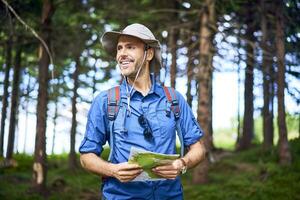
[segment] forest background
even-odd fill
[[[252,197],[258,199],[262,198],[287,197],[291,199],[300,199],[299,186],[293,183],[300,180],[299,148],[300,126],[300,70],[299,66],[300,12],[300,2],[296,0],[275,1],[211,0],[170,0],[160,1],[154,0],[108,1],[84,0],[80,1],[48,0],[12,0],[0,0],[0,73],[1,117],[0,150],[1,163],[0,170],[0,199],[37,198],[47,197],[55,199],[66,196],[65,190],[79,191],[79,199],[86,199],[98,197],[99,180],[79,168],[78,147],[83,137],[88,109],[93,99],[99,92],[118,84],[121,77],[114,59],[105,53],[99,41],[102,34],[108,30],[120,30],[130,23],[142,23],[150,28],[161,42],[164,69],[154,69],[161,82],[177,89],[185,96],[205,133],[204,141],[208,152],[206,159],[183,178],[186,199],[219,198],[240,199]],[[21,188],[19,192],[11,192],[16,184]],[[225,188],[224,192],[215,193],[221,186]],[[74,184],[74,173],[77,177]],[[233,182],[227,181],[230,176]],[[250,177],[258,177],[254,181]]]

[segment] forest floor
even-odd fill
[[[202,185],[196,185],[192,183],[192,173],[190,171],[182,177],[185,200],[216,200],[220,199],[225,200],[240,200],[245,199],[258,200],[262,199],[281,200],[300,200],[300,138],[289,141],[293,159],[292,166],[278,166],[277,153],[275,149],[267,153],[262,151],[260,146],[256,146],[250,150],[239,152],[231,152],[218,150],[215,154],[216,161],[211,166],[209,172],[209,183]],[[17,166],[10,168],[0,168],[0,200],[31,200],[35,199],[72,200],[80,199],[85,200],[99,199],[100,178],[85,171],[80,168],[74,171],[68,170],[67,159],[68,155],[54,155],[48,157],[48,167],[47,184],[48,192],[46,198],[35,193],[30,188],[31,184],[33,156],[19,154],[14,156],[17,162]],[[105,151],[106,156],[108,151]]]

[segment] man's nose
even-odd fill
[[[119,50],[118,53],[120,56],[128,55],[127,54],[126,48],[123,48]]]

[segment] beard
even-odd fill
[[[136,77],[140,67],[144,68],[145,63],[143,63],[143,59],[140,59],[136,60],[129,58],[125,58],[127,59],[120,59],[120,61],[118,61],[118,64],[122,75],[134,80]],[[143,71],[143,69],[140,70]]]

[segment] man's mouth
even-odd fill
[[[119,64],[122,68],[126,68],[130,65],[129,64],[134,62],[134,60],[130,59],[123,59],[125,60],[121,60],[120,59]]]

